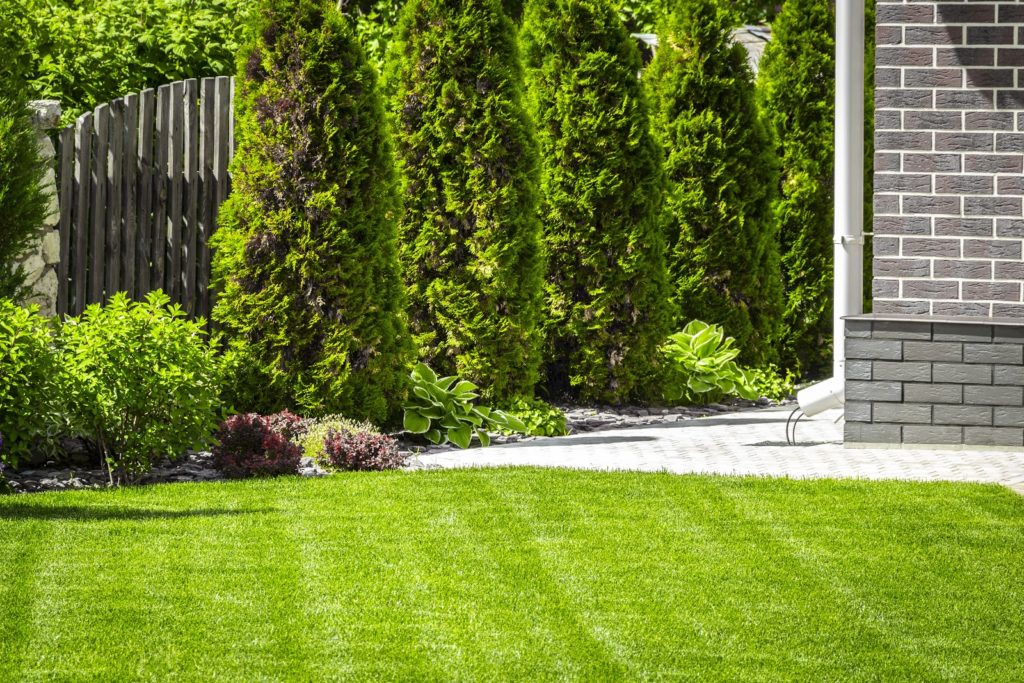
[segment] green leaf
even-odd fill
[[[438,445],[445,443],[447,439],[441,431],[435,428],[436,429],[431,429],[424,434],[425,438],[431,443]]]
[[[483,447],[488,447],[491,443],[491,438],[489,434],[486,430],[476,429],[476,434],[480,441]]]
[[[430,428],[431,420],[420,414],[406,409],[404,413],[403,422],[404,428],[411,433],[418,434],[426,433]]]
[[[449,429],[447,435],[450,441],[457,446],[461,448],[468,448],[472,439],[472,430],[467,424],[456,429]]]

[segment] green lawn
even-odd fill
[[[998,486],[795,481],[520,469],[344,475],[322,480],[289,479],[0,498],[0,680],[543,680],[728,679],[737,680],[1022,680],[1024,671],[1024,499]]]

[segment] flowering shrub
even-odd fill
[[[309,457],[323,464],[329,464],[325,449],[325,441],[332,432],[364,432],[372,434],[379,434],[379,432],[370,422],[350,420],[340,415],[329,415],[319,418],[309,419],[304,422],[305,431],[297,440],[303,451],[304,456]]]
[[[229,477],[238,478],[253,476],[274,476],[296,472],[302,456],[301,447],[292,441],[290,435],[294,435],[300,428],[301,418],[285,412],[270,416],[263,416],[251,413],[232,416],[222,424],[216,436],[217,444],[213,449],[215,465]]]
[[[397,469],[405,464],[407,457],[399,452],[397,442],[390,436],[363,431],[331,430],[324,441],[324,451],[330,464],[340,470],[380,470]]]

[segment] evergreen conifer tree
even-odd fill
[[[221,212],[214,269],[221,291],[213,317],[242,344],[240,367],[256,384],[245,399],[263,409],[288,407],[310,413],[338,412],[383,423],[394,415],[404,394],[411,349],[403,314],[405,304],[396,247],[399,205],[396,178],[384,111],[373,72],[342,15],[322,0],[266,0],[255,14],[254,41],[241,51],[237,91],[239,149],[233,164],[234,189]]]
[[[758,89],[761,108],[781,161],[780,191],[773,208],[778,225],[785,297],[784,332],[780,350],[783,364],[813,377],[830,363],[832,326],[833,247],[834,93],[834,8],[830,0],[788,0],[773,25],[773,38],[766,48],[760,69]]]
[[[753,80],[744,49],[731,41],[729,14],[713,0],[690,0],[679,4],[662,33],[656,57],[644,76],[651,86],[654,127],[666,152],[665,170],[669,180],[666,216],[670,252],[669,271],[674,284],[678,327],[693,319],[723,325],[727,334],[736,338],[745,363],[756,364],[774,360],[782,303],[777,236],[770,212],[777,176],[777,161],[755,105]]]
[[[639,51],[609,0],[535,0],[528,7],[521,38],[532,112],[536,121],[543,162],[541,213],[549,262],[548,276],[547,375],[553,395],[570,389],[585,401],[617,402],[651,395],[659,348],[670,332],[669,290],[664,255],[665,244],[661,223],[663,188],[661,152],[650,130],[646,98],[638,76],[642,64]]]
[[[405,212],[401,230],[401,253],[410,305],[410,323],[424,359],[442,374],[457,374],[479,385],[490,401],[531,394],[538,377],[541,357],[542,290],[544,266],[537,209],[538,160],[533,130],[522,100],[522,75],[514,26],[496,0],[409,0],[390,46],[386,81],[395,129],[397,154],[404,182]]]

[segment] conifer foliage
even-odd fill
[[[829,363],[830,353],[829,342],[832,331],[832,256],[834,121],[834,7],[830,0],[788,0],[773,25],[773,39],[766,48],[759,76],[760,105],[781,159],[781,191],[773,209],[778,220],[786,301],[781,353],[784,365],[800,369],[802,374],[813,375]]]
[[[410,301],[410,323],[425,361],[442,374],[456,374],[480,386],[486,398],[499,400],[531,393],[540,369],[543,266],[537,206],[538,163],[535,137],[522,100],[522,75],[514,26],[496,0],[411,0],[405,9],[390,48],[386,80],[395,128],[397,155],[404,182],[405,213],[401,229],[401,253]]]
[[[669,267],[679,314],[678,328],[693,318],[723,326],[727,334],[736,339],[746,365],[772,361],[782,307],[777,237],[771,216],[771,204],[777,177],[777,166],[769,138],[757,114],[752,76],[744,49],[731,41],[729,15],[712,0],[690,0],[680,4],[661,34],[660,47],[644,78],[649,81],[656,131],[667,153],[665,170],[670,182],[666,216],[670,253]]]
[[[411,351],[403,316],[404,299],[396,248],[398,208],[397,183],[382,102],[376,88],[376,77],[355,39],[351,27],[333,7],[320,0],[266,0],[255,13],[254,42],[241,52],[237,92],[239,150],[233,164],[234,189],[221,214],[214,271],[221,293],[213,317],[242,344],[238,365],[252,382],[248,405],[234,405],[235,409],[290,407],[310,414],[340,411],[353,418],[385,421],[401,404]]]
[[[529,102],[537,125],[543,163],[541,213],[549,262],[548,285],[547,375],[553,396],[570,389],[585,401],[615,402],[644,397],[653,384],[658,347],[669,336],[671,320],[660,215],[663,192],[660,149],[651,134],[645,95],[638,77],[642,61],[637,47],[608,0],[536,0],[529,5],[521,37],[530,95]]]

